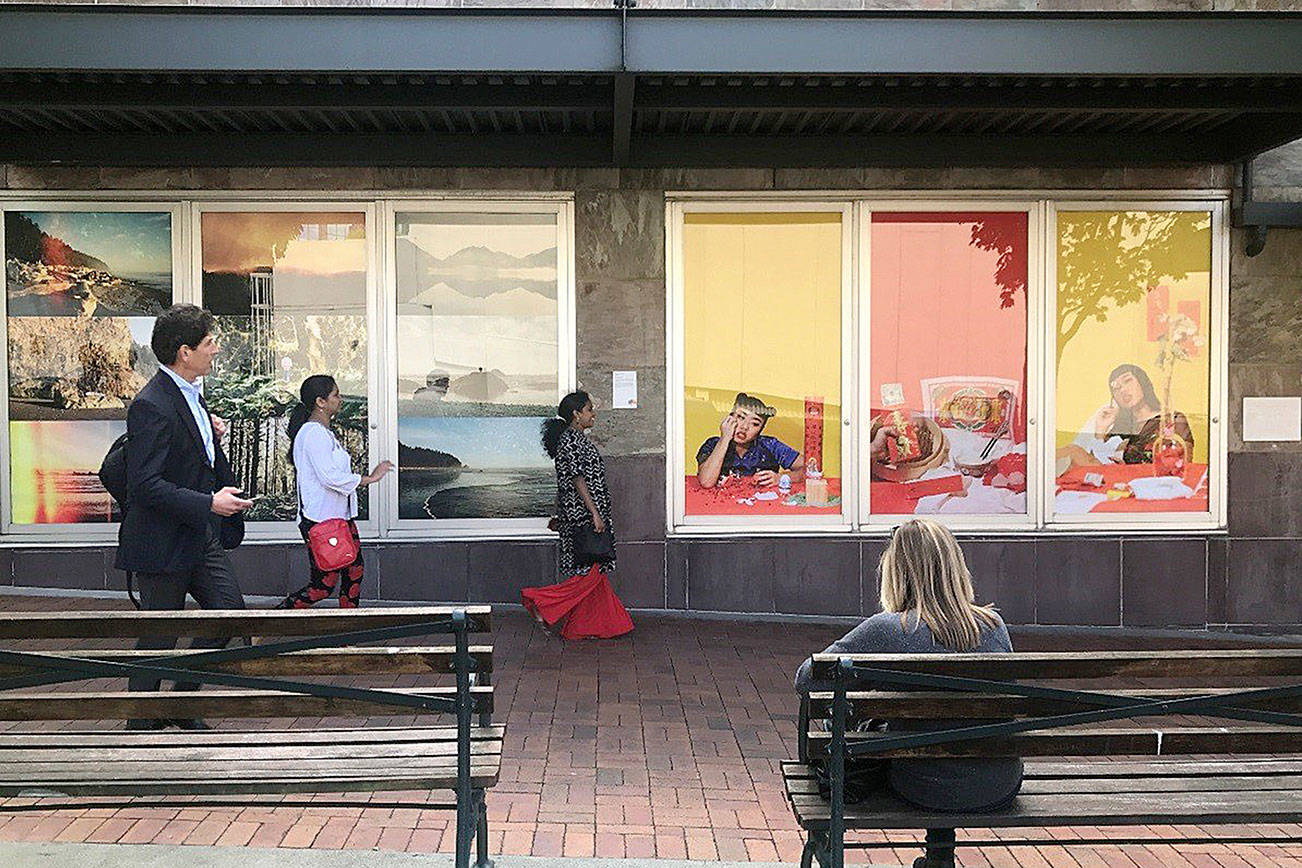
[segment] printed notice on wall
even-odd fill
[[[1243,397],[1243,441],[1302,441],[1302,397]]]
[[[612,403],[614,409],[637,409],[637,370],[631,370],[623,371],[617,370],[612,372]]]

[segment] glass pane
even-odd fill
[[[1208,509],[1208,464],[1210,367],[1207,343],[1211,281],[1211,215],[1206,212],[1156,211],[1060,212],[1057,221],[1057,289],[1056,492],[1053,512],[1056,516],[1108,513],[1205,513]]]
[[[94,475],[112,442],[125,431],[126,406],[159,367],[149,346],[154,317],[173,302],[171,213],[110,211],[6,212],[4,222],[5,235],[12,521],[16,524],[103,522],[118,520],[117,507]]]
[[[842,214],[838,213],[686,214],[683,233],[684,291],[684,337],[685,511],[688,516],[839,516],[841,512],[841,438]]]
[[[317,373],[335,377],[344,402],[335,422],[335,433],[352,457],[354,469],[365,474],[368,454],[367,299],[367,245],[364,212],[207,212],[201,216],[202,304],[217,317],[221,349],[204,389],[211,410],[230,421],[225,447],[240,485],[257,500],[246,517],[255,521],[292,521],[298,513],[295,480],[287,455],[286,425],[304,378]],[[367,488],[359,490],[359,518],[368,517]]]
[[[555,213],[401,213],[396,215],[399,513],[401,519],[541,518],[553,513],[555,497],[554,467],[539,443],[540,422],[554,414],[561,387],[558,357],[559,312],[558,223]]]
[[[875,514],[1026,515],[1027,445],[1026,422],[1028,217],[1023,211],[975,213],[874,213],[871,228],[871,437],[880,433],[871,449],[870,511]]]

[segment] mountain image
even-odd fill
[[[164,212],[67,212],[7,212],[4,217],[5,283],[9,316],[133,317],[158,315],[172,300],[170,215]]]
[[[32,220],[23,213],[14,212],[6,214],[5,227],[5,257],[40,264],[68,266],[106,272],[111,271],[110,267],[100,259],[75,249],[61,239],[48,235]]]
[[[556,300],[556,247],[550,247],[521,257],[479,245],[465,247],[441,259],[431,254],[409,239],[399,237],[396,249],[399,293],[411,292],[415,294],[424,288],[441,284],[468,298],[483,298],[516,290],[532,293],[546,299]],[[399,297],[400,303],[410,303],[414,299]]]
[[[554,300],[520,287],[478,298],[461,293],[446,283],[440,282],[415,296],[411,302],[429,308],[438,316],[556,316],[558,303]]]

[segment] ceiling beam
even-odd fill
[[[448,83],[397,81],[377,77],[363,83],[332,76],[322,76],[315,83],[279,83],[272,75],[258,82],[221,80],[218,76],[206,81],[91,81],[51,76],[39,82],[0,82],[0,109],[44,109],[130,111],[205,111],[304,109],[351,111],[373,111],[393,109],[507,111],[585,111],[609,109],[612,89],[609,76],[583,83],[517,84],[508,79],[499,83]]]
[[[0,133],[0,162],[10,163],[177,167],[200,166],[603,166],[611,164],[610,138],[605,135],[567,134],[299,133],[239,134],[185,133],[164,134]]]
[[[773,77],[761,85],[751,77],[713,86],[638,83],[638,110],[732,111],[809,110],[844,113],[879,110],[907,110],[979,113],[993,110],[1092,111],[1127,114],[1172,111],[1191,113],[1302,113],[1302,77],[1277,84],[1258,84],[1222,80],[1211,84],[1191,83],[1175,87],[1165,84],[1120,86],[1103,78],[1072,87],[1048,80],[1036,82],[983,80],[971,85],[951,82],[947,84],[900,81],[894,85],[872,79],[833,84],[824,79],[812,86],[798,79]]]
[[[48,132],[0,134],[0,163],[148,166],[611,166],[613,155],[609,134],[572,134],[566,135],[385,133],[163,134],[89,134]],[[1226,161],[1227,139],[1202,140],[1188,135],[1142,135],[1001,136],[908,134],[863,136],[630,136],[628,165],[636,167],[817,166],[1062,166],[1178,164]]]
[[[12,70],[303,72],[534,72],[681,74],[717,73],[911,75],[1208,76],[1302,75],[1302,17],[1285,13],[1234,14],[1143,14],[961,13],[941,15],[843,12],[729,13],[713,10],[640,10],[628,16],[626,62],[621,66],[621,20],[617,10],[455,10],[204,8],[78,7],[0,6],[0,65]]]
[[[614,166],[621,167],[627,165],[630,153],[630,146],[634,116],[635,88],[635,76],[625,73],[621,73],[616,76],[614,85],[613,108],[614,118],[612,148],[612,161]]]

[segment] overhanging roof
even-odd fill
[[[1234,162],[1302,136],[1302,15],[904,15],[817,13],[632,12],[624,25],[618,13],[583,11],[456,11],[167,10],[0,7],[0,161],[167,165],[1053,165]]]

